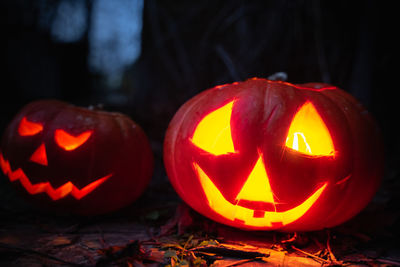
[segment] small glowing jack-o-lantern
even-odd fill
[[[58,213],[73,213],[83,215],[89,215],[100,214],[113,211],[129,204],[140,196],[150,179],[153,166],[153,156],[146,136],[139,126],[123,114],[88,109],[77,107],[56,100],[44,100],[31,103],[24,107],[11,122],[3,136],[0,154],[0,167],[3,172],[15,186],[20,191],[31,200],[51,209]]]
[[[185,202],[202,214],[221,223],[244,229],[259,230],[307,231],[331,227],[346,221],[364,208],[376,192],[381,178],[383,161],[380,133],[374,122],[363,107],[350,95],[336,87],[318,83],[295,85],[284,82],[254,78],[243,82],[219,86],[205,91],[194,97],[182,106],[170,123],[164,143],[164,160],[168,176],[175,189]]]

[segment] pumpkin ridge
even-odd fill
[[[355,99],[350,95],[346,92],[337,92],[341,95],[334,93],[323,92],[323,95],[330,99],[331,101],[335,103],[345,118],[347,127],[350,132],[351,143],[353,144],[357,143],[356,137],[361,138],[356,133],[356,129],[351,123],[352,120],[350,116],[354,113],[345,112],[346,108],[344,107],[349,107],[356,110],[356,112],[361,113],[366,110],[361,104],[354,105]],[[325,218],[326,224],[332,224],[332,220],[338,217],[337,214],[340,214],[343,207],[347,207],[348,200],[344,196],[341,200],[341,205],[337,205],[337,208],[333,211],[332,211],[330,215]],[[346,191],[343,195],[349,198],[350,194],[352,188],[350,186],[346,186]],[[352,166],[355,167],[357,158],[353,156],[352,158],[353,162]],[[342,102],[343,100],[343,105],[336,104],[341,102],[335,99],[339,97]],[[353,147],[352,149],[352,153],[356,153]],[[351,178],[355,179],[356,178],[350,177]]]

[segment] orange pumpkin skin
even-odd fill
[[[195,96],[184,104],[175,115],[168,128],[164,143],[164,162],[168,176],[173,186],[182,199],[198,212],[218,222],[243,229],[254,230],[309,231],[335,226],[353,217],[365,207],[374,195],[380,183],[383,167],[383,152],[380,134],[376,124],[366,110],[349,94],[334,86],[318,83],[295,85],[284,82],[255,78],[247,81],[213,87]],[[224,124],[223,115],[216,125],[223,124],[219,135],[224,135],[228,126],[230,130],[231,143],[230,149],[220,148],[220,152],[214,151],[223,138],[218,137],[207,145],[207,136],[203,143],[196,141],[197,135],[212,135],[212,119],[227,106],[231,104],[230,119]],[[322,127],[321,137],[316,136],[314,141],[330,145],[333,152],[329,153],[318,147],[318,143],[306,142],[311,141],[304,133],[312,135],[316,132],[314,128]],[[295,131],[296,139],[291,146],[291,126],[299,128],[305,127],[304,131]],[[294,118],[305,110],[306,119],[303,125]],[[306,118],[312,109],[316,118]],[[304,140],[304,151],[300,152],[301,140]],[[310,152],[321,150],[314,155]]]
[[[56,100],[43,100],[28,104],[16,115],[5,131],[2,140],[0,155],[0,165],[3,172],[11,181],[14,187],[31,201],[38,205],[59,214],[98,215],[117,210],[131,203],[140,196],[149,182],[153,169],[153,157],[147,137],[139,126],[126,116],[122,114],[89,109],[78,107]]]

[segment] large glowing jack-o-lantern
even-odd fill
[[[164,159],[168,176],[175,189],[185,202],[202,214],[221,223],[245,229],[260,230],[274,229],[304,231],[331,227],[347,220],[364,208],[377,190],[382,172],[382,145],[378,129],[366,110],[349,94],[333,86],[318,83],[299,85],[254,78],[248,81],[219,86],[208,90],[194,97],[182,106],[171,122],[166,135],[164,146]]]
[[[31,200],[60,213],[72,213],[84,215],[91,215],[105,213],[118,209],[131,203],[141,194],[148,183],[152,173],[153,159],[149,143],[146,136],[139,126],[123,114],[80,108],[59,101],[49,100],[44,100],[28,104],[18,113],[6,130],[3,136],[0,154],[0,167],[15,187]]]

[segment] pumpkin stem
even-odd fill
[[[287,81],[288,77],[287,73],[285,72],[277,72],[269,76],[268,77],[269,80],[278,81]]]
[[[92,105],[88,106],[88,109],[91,110],[103,110],[104,108],[104,104],[100,103],[99,103],[95,105]]]

